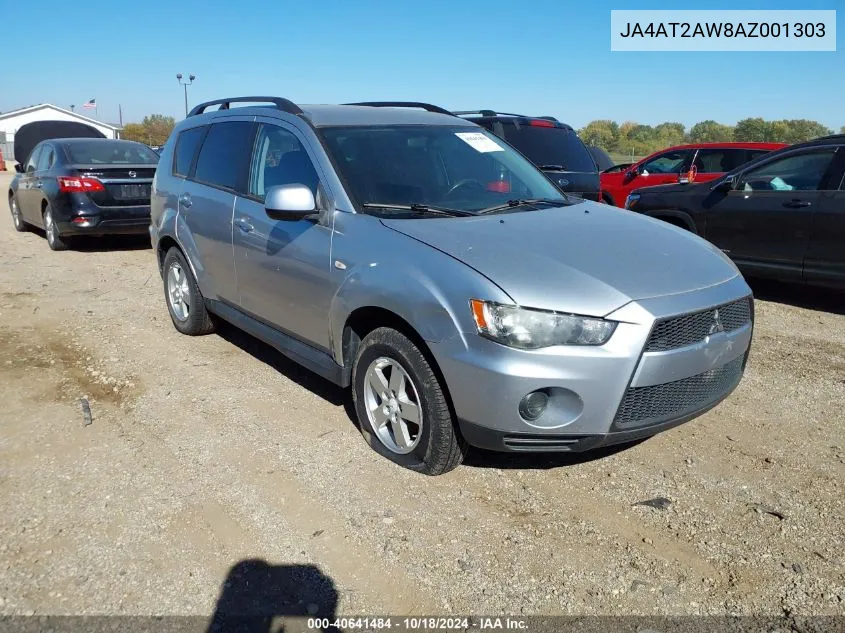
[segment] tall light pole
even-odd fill
[[[185,115],[187,118],[188,111],[187,86],[192,84],[196,78],[194,74],[189,75],[188,81],[183,81],[183,75],[179,72],[176,77],[180,85],[182,85],[184,89],[185,109]]]

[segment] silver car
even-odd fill
[[[300,106],[281,98],[246,97],[202,103],[177,127],[164,147],[153,184],[151,233],[164,283],[166,302],[176,329],[190,336],[212,332],[217,318],[233,323],[329,381],[350,388],[361,431],[372,448],[402,466],[434,476],[458,466],[470,446],[503,451],[578,451],[645,438],[704,413],[732,392],[743,375],[752,335],[753,303],[750,289],[729,259],[708,242],[668,224],[616,208],[565,196],[523,156],[495,135],[438,107],[418,103]]]

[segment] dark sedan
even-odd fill
[[[15,227],[19,231],[26,231],[31,225],[44,229],[51,250],[64,250],[74,236],[99,236],[117,234],[147,234],[149,225],[151,185],[159,156],[144,144],[130,141],[89,138],[48,139],[37,144],[23,163],[16,166],[18,174],[12,182],[9,192],[9,203]]]
[[[785,281],[845,288],[845,174],[845,135],[835,135],[791,146],[765,155],[737,168],[714,181],[697,184],[656,186],[635,190],[629,195],[625,205],[628,209],[660,219],[694,232],[713,243],[732,259],[744,273],[750,276],[774,278]]]

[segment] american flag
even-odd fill
[[[83,104],[83,108],[88,109],[96,109],[96,99],[92,99],[87,102]]]

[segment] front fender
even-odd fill
[[[426,342],[437,342],[456,337],[464,340],[468,327],[467,320],[470,316],[468,296],[461,302],[448,298],[441,287],[431,276],[411,267],[371,263],[355,268],[346,278],[333,297],[330,310],[330,323],[334,357],[341,363],[343,358],[343,330],[350,315],[359,308],[376,307],[392,312],[411,325]]]

